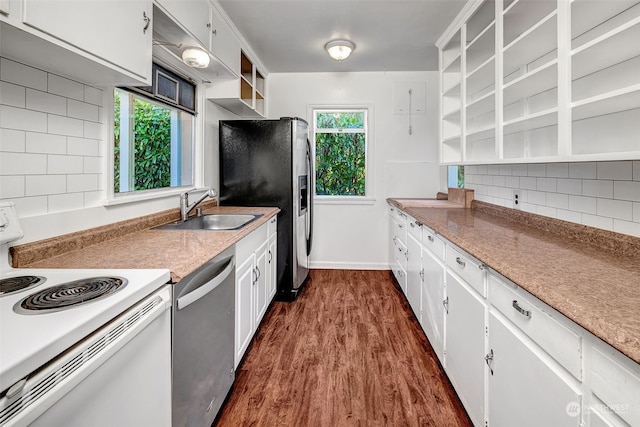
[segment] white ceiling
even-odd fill
[[[418,71],[438,69],[437,50],[435,42],[465,4],[465,0],[235,0],[219,0],[220,4],[250,45],[269,72],[324,72],[347,71]],[[335,38],[345,38],[355,43],[356,47],[351,56],[342,62],[333,61],[324,49],[326,43]]]

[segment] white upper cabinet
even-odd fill
[[[225,64],[238,76],[240,67],[240,58],[241,44],[230,26],[216,8],[212,8],[210,50],[219,60]]]
[[[73,78],[85,83],[102,85],[113,84],[128,84],[133,85],[150,84],[152,48],[152,4],[150,0],[131,1],[115,0],[76,1],[70,0],[22,0],[11,4],[13,9],[7,18],[0,14],[2,29],[2,47],[3,56]],[[8,3],[2,2],[0,7],[8,9]]]
[[[640,157],[640,145],[636,136],[640,133],[640,37],[640,5],[639,1],[575,0],[482,0],[468,3],[454,26],[450,27],[437,43],[440,50],[441,103],[441,161],[448,164],[501,163],[636,159]]]
[[[202,47],[209,48],[210,43],[211,25],[211,4],[206,0],[191,0],[187,1],[181,0],[155,0],[161,6],[178,22],[195,37]]]
[[[9,15],[10,11],[10,4],[9,0],[0,0],[0,14]]]

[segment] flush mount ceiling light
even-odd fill
[[[347,58],[355,48],[355,44],[350,41],[346,40],[333,40],[326,44],[325,48],[330,56],[332,58],[338,61],[341,61]]]
[[[191,67],[196,68],[205,68],[209,65],[210,59],[208,53],[200,49],[196,48],[190,48],[183,51],[182,55],[182,59],[185,64]]]

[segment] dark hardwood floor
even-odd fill
[[[241,426],[471,426],[471,422],[437,361],[436,357],[404,297],[388,271],[312,270],[306,288],[294,303],[274,302],[236,374],[236,383],[217,421],[217,427]]]

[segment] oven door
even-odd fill
[[[0,401],[0,426],[22,426],[109,427],[118,425],[171,426],[171,287],[167,285],[69,349],[65,353],[30,375],[26,381],[10,388]]]

